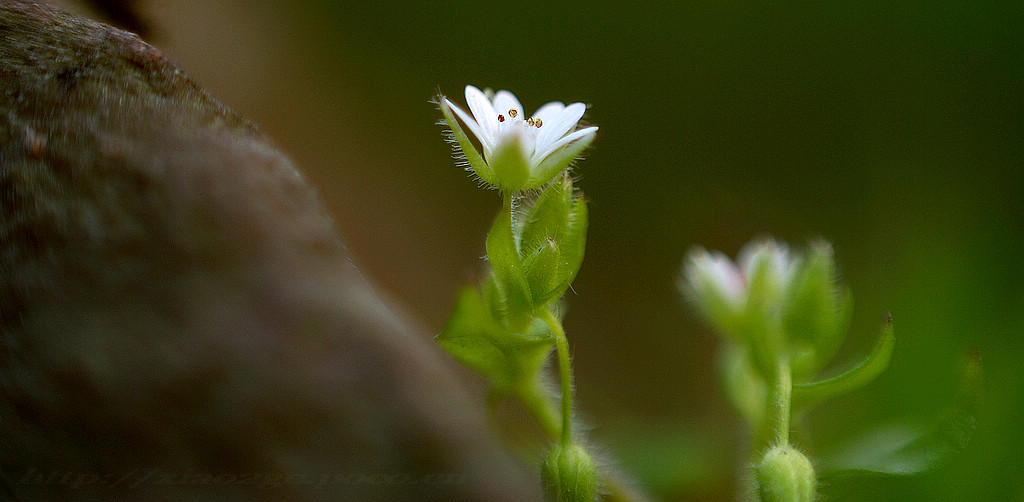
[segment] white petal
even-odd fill
[[[539,130],[537,144],[539,149],[544,150],[548,150],[548,145],[556,141],[568,132],[574,128],[586,110],[586,105],[582,103],[573,103],[563,109],[560,113],[553,116],[550,123],[544,119],[542,126]]]
[[[470,131],[478,139],[488,155],[493,146],[489,143],[489,139],[482,132],[478,123],[464,111],[445,97],[448,106],[462,121]]]
[[[496,113],[502,116],[505,120],[498,120],[496,130],[498,135],[502,136],[515,133],[512,130],[517,130],[522,126],[523,114],[522,106],[514,95],[510,92],[506,90],[500,90],[495,94],[493,102],[493,107]],[[516,109],[516,118],[508,112],[512,109]],[[496,138],[495,143],[502,141]],[[532,155],[532,141],[530,152]]]
[[[514,94],[506,90],[500,90],[495,94],[493,102],[493,108],[497,113],[506,115],[506,119],[510,119],[507,112],[511,109],[515,109],[517,111],[520,120],[525,119],[524,114],[524,110],[521,104]]]
[[[593,126],[572,133],[563,137],[551,144],[543,147],[543,150],[537,150],[531,160],[534,164],[539,164],[543,159],[564,146],[585,136],[595,134],[599,127]],[[542,147],[539,139],[536,147]]]
[[[544,105],[535,112],[532,117],[540,119],[545,123],[554,122],[557,115],[561,114],[565,107],[564,103],[558,102],[551,102]]]
[[[746,281],[739,269],[730,259],[720,252],[715,252],[710,259],[710,263],[706,264],[705,272],[721,292],[726,299],[734,304],[740,304],[745,300],[746,292]]]
[[[465,91],[467,103],[481,130],[487,137],[489,143],[493,145],[495,137],[498,131],[498,127],[497,114],[495,113],[490,101],[479,89],[471,85],[467,85]]]
[[[754,241],[748,244],[740,251],[737,262],[744,273],[750,276],[762,260],[767,262],[768,271],[774,277],[782,278],[787,274],[791,264],[789,249],[787,245],[769,238],[762,240]]]

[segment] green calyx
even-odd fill
[[[797,380],[815,376],[834,357],[844,340],[849,327],[852,310],[852,296],[848,290],[839,287],[836,282],[837,275],[833,249],[827,242],[814,243],[789,285],[782,309],[781,322],[789,341],[794,373]]]

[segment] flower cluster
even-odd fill
[[[783,357],[792,369],[794,378],[800,381],[814,376],[833,358],[844,340],[849,325],[852,301],[849,291],[837,285],[834,255],[831,245],[824,242],[813,243],[806,255],[794,255],[786,245],[771,240],[755,241],[743,249],[735,263],[722,254],[699,249],[690,253],[685,266],[682,288],[717,331],[735,344],[748,347],[753,362],[763,374],[770,377],[776,370],[776,361]]]

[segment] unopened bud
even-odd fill
[[[811,502],[815,500],[816,480],[812,464],[804,455],[797,450],[788,445],[774,447],[766,453],[757,468],[757,476],[758,490],[761,502]]]
[[[542,478],[545,494],[545,500],[552,502],[595,502],[597,494],[597,472],[592,458],[582,446],[574,444],[565,447],[555,444],[542,467]]]

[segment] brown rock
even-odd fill
[[[157,50],[128,33],[29,2],[5,0],[0,4],[0,471],[6,479],[1,498],[31,500],[526,500],[539,498],[536,479],[504,454],[489,436],[476,396],[465,391],[447,360],[428,339],[399,320],[359,276],[313,189],[255,127],[211,98]]]

